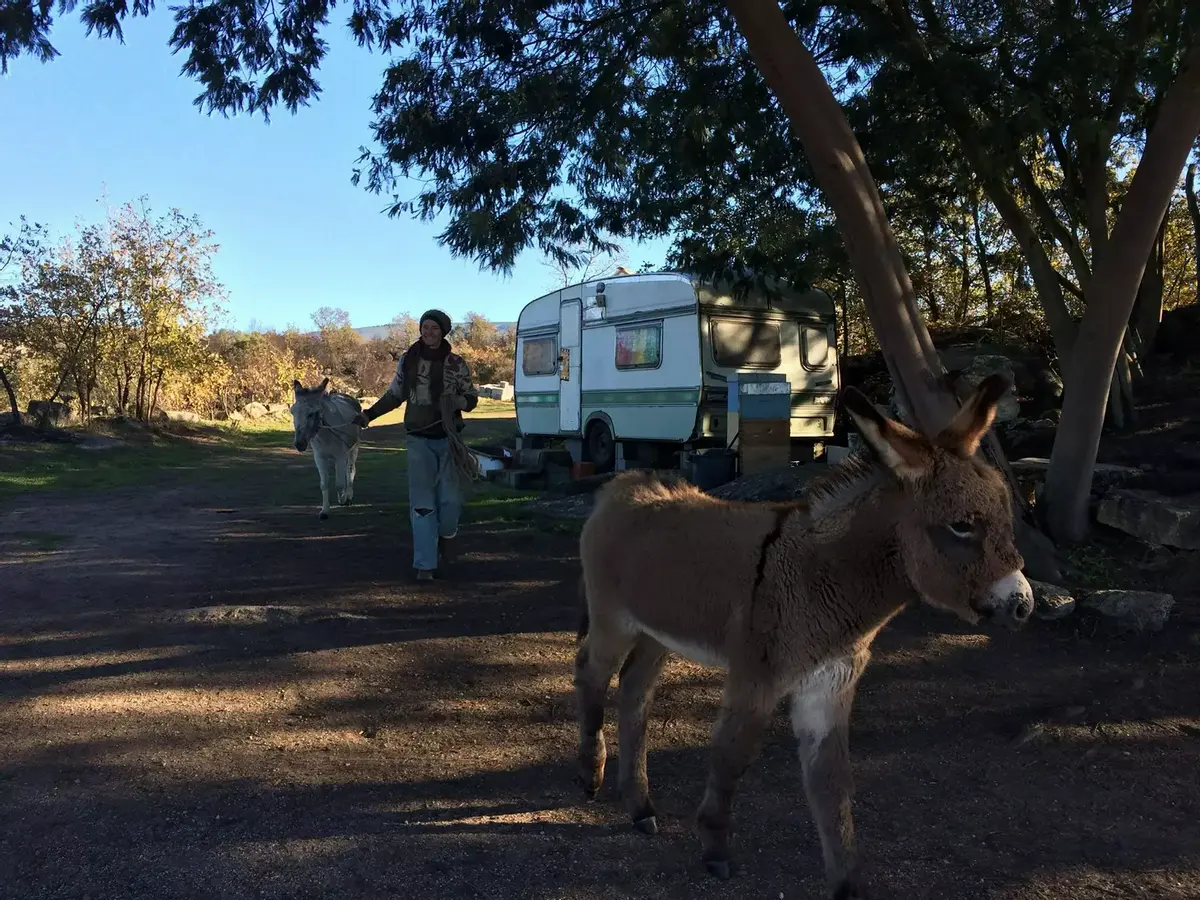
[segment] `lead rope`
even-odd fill
[[[329,430],[349,449],[354,443],[354,438],[346,438],[338,429],[354,424],[353,420],[339,425],[330,425],[325,420],[325,411],[323,407],[319,412],[320,417],[318,430]],[[361,405],[356,402],[356,416],[361,410]],[[348,395],[342,394],[342,396],[352,399]]]
[[[483,477],[478,458],[468,448],[454,426],[454,410],[449,404],[450,395],[443,394],[440,403],[443,418],[429,425],[441,423],[448,439],[449,462],[465,492],[476,482],[480,481]],[[447,466],[442,466],[439,471],[435,484],[439,483]]]
[[[452,469],[465,492],[475,483],[483,479],[483,473],[477,457],[472,453],[454,427],[453,409],[449,407],[449,395],[444,395],[441,403],[442,417],[418,429],[411,429],[408,433],[420,436],[422,432],[441,424],[446,434],[448,450],[448,465],[444,464],[440,467],[434,482],[435,486],[440,483],[447,469]],[[446,424],[448,418],[450,423],[448,428]]]

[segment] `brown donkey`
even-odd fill
[[[932,440],[882,416],[862,394],[850,388],[842,399],[871,452],[852,458],[811,486],[805,500],[789,503],[733,503],[708,496],[686,482],[669,484],[649,473],[623,472],[602,488],[580,538],[585,610],[574,669],[580,728],[579,774],[590,797],[602,786],[606,753],[602,731],[606,690],[619,666],[619,786],[637,828],[652,835],[658,830],[646,772],[647,710],[668,651],[726,670],[721,711],[714,728],[709,776],[696,819],[705,863],[714,876],[729,878],[731,806],[738,780],[758,754],[763,734],[780,699],[790,698],[793,727],[799,742],[805,792],[819,833],[831,896],[843,900],[865,897],[856,869],[848,727],[853,695],[876,633],[914,598],[974,622],[996,618],[1015,628],[1030,617],[1034,600],[1014,544],[1009,494],[1002,476],[974,456],[1009,382],[997,374],[985,379],[949,426]]]

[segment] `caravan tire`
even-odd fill
[[[612,434],[606,423],[601,420],[595,420],[588,426],[586,442],[588,457],[593,464],[596,474],[602,474],[611,471],[615,462],[615,445]]]

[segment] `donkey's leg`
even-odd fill
[[[337,480],[337,503],[344,506],[348,503],[349,481],[349,451],[341,450],[335,457],[335,468]]]
[[[730,878],[729,849],[732,803],[738,781],[760,752],[763,738],[777,700],[774,693],[753,685],[737,683],[727,678],[720,713],[713,732],[712,756],[705,794],[697,814],[697,822],[705,865],[712,874],[723,879]]]
[[[855,688],[861,668],[848,659],[826,661],[799,684],[792,698],[793,727],[798,740],[806,796],[820,837],[825,873],[831,896],[837,900],[860,900],[866,896],[858,878],[854,827],[851,806],[853,783],[849,755],[849,720]]]
[[[356,443],[348,450],[347,461],[348,470],[347,487],[347,506],[353,501],[354,495],[354,482],[356,475],[356,463],[360,445]]]
[[[657,832],[656,813],[650,798],[646,764],[646,736],[647,720],[659,677],[669,653],[660,643],[647,635],[642,635],[620,669],[619,688],[619,782],[624,801],[635,827],[649,835]]]
[[[592,619],[590,631],[581,644],[576,654],[574,679],[577,701],[577,713],[580,732],[578,755],[578,777],[589,798],[594,798],[602,786],[606,756],[606,748],[603,733],[606,694],[612,677],[633,645],[636,635],[630,634],[605,619]]]
[[[329,484],[332,465],[332,460],[320,453],[314,444],[313,449],[315,463],[319,473],[322,502],[319,519],[328,519],[330,501],[330,495]]]

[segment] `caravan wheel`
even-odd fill
[[[588,427],[587,436],[587,446],[588,456],[597,474],[605,473],[612,470],[615,460],[615,446],[612,434],[606,423],[601,420],[596,420]]]

